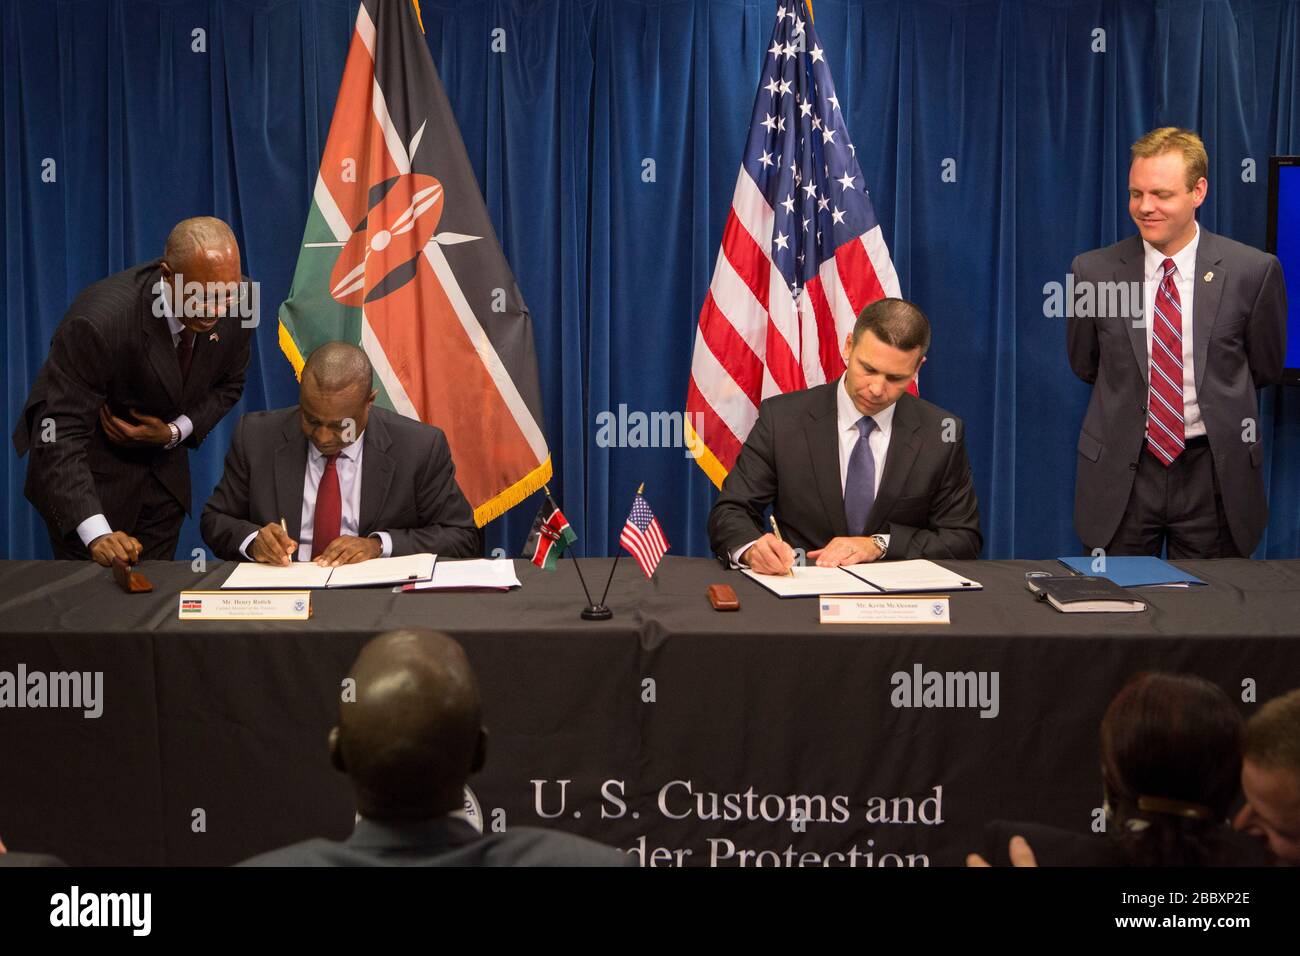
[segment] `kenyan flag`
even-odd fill
[[[541,427],[541,399],[530,315],[495,235],[453,115],[423,36],[418,10],[410,0],[362,0],[316,183],[291,291],[279,314],[281,347],[300,376],[305,356],[323,342],[339,339],[361,345],[375,366],[380,405],[442,428],[449,441],[459,482],[481,527],[544,485],[551,475],[550,455]]]
[[[524,549],[524,557],[543,570],[554,570],[560,556],[578,537],[548,492],[536,516]]]

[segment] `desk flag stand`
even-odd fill
[[[598,604],[591,604],[590,594],[587,595],[589,604],[581,613],[581,619],[596,621],[612,619],[613,611],[604,604],[622,552],[620,547],[610,572],[601,600]],[[644,490],[644,482],[639,487],[637,492],[639,496]],[[586,586],[584,581],[584,591]]]

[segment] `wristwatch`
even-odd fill
[[[884,556],[888,549],[888,544],[886,539],[882,535],[877,534],[870,536],[880,550],[880,557]]]
[[[171,434],[171,441],[164,447],[167,449],[171,449],[180,443],[181,439],[181,433],[179,427],[174,423],[167,423]]]

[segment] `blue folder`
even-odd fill
[[[1077,574],[1106,578],[1122,587],[1183,587],[1206,584],[1202,580],[1158,558],[1143,556],[1122,557],[1107,556],[1103,559],[1087,556],[1083,557],[1062,557],[1057,560]],[[1104,560],[1104,571],[1092,569],[1097,560]]]

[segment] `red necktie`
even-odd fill
[[[340,535],[341,519],[341,494],[336,465],[338,455],[325,456],[325,467],[319,483],[315,505],[313,525],[313,535],[311,549],[312,558],[318,557]]]
[[[1162,265],[1163,277],[1156,294],[1153,315],[1153,332],[1150,358],[1147,445],[1153,454],[1167,467],[1175,461],[1185,448],[1183,385],[1182,316],[1180,298],[1173,274],[1176,267],[1172,259],[1166,258]]]

